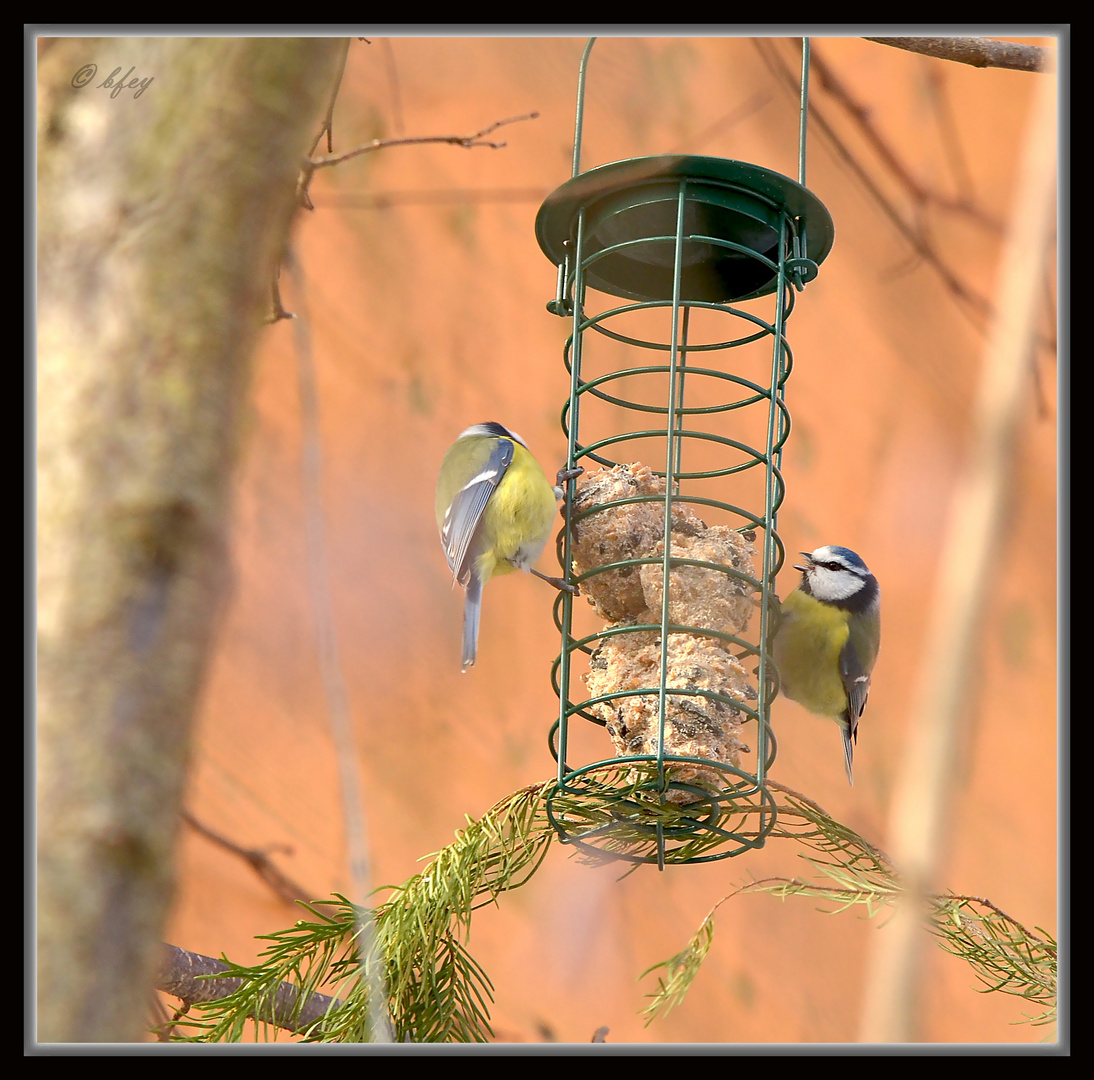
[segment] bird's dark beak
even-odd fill
[[[811,569],[812,565],[811,553],[805,552],[800,552],[799,554],[803,555],[806,559],[809,565],[803,566],[795,564],[793,568],[805,573],[806,573]]]

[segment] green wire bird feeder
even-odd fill
[[[804,39],[798,181],[751,163],[701,156],[657,156],[617,161],[579,174],[586,71],[593,37],[580,64],[572,178],[547,197],[536,218],[536,239],[558,271],[556,294],[547,309],[573,323],[562,354],[572,383],[562,414],[570,470],[583,465],[586,474],[569,482],[557,554],[584,598],[561,592],[554,610],[563,645],[551,671],[561,710],[548,740],[559,771],[546,808],[559,838],[590,856],[656,864],[713,861],[761,847],[776,822],[775,802],[765,783],[777,749],[768,714],[779,683],[767,648],[777,609],[773,582],[786,556],[775,523],[785,493],[779,465],[791,423],[783,396],[793,359],[784,329],[798,291],[815,277],[833,242],[833,223],[825,207],[804,185],[809,46]]]

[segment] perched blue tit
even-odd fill
[[[553,486],[521,437],[498,422],[476,424],[463,431],[442,460],[434,505],[441,541],[453,578],[466,589],[463,630],[462,665],[464,671],[475,663],[483,586],[494,576],[522,569],[576,595],[577,590],[561,579],[545,576],[531,567],[549,539],[563,483],[584,470],[559,471],[557,486]]]
[[[806,564],[793,567],[802,572],[802,582],[781,603],[781,614],[772,650],[783,693],[812,712],[836,721],[842,730],[847,778],[853,786],[852,760],[859,721],[865,706],[880,642],[880,592],[878,582],[858,555],[845,546],[823,546],[805,555]]]

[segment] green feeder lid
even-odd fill
[[[800,222],[799,233],[805,238],[804,262],[797,267],[802,281],[809,281],[833,246],[834,226],[826,207],[808,189],[782,174],[748,163],[714,157],[666,155],[629,159],[596,167],[559,186],[543,203],[536,217],[536,236],[543,251],[556,266],[574,253],[579,212],[585,210],[583,256],[586,261],[585,282],[596,290],[635,300],[672,299],[679,187],[686,180],[681,298],[686,301],[725,302],[763,296],[777,289],[777,273],[764,259],[777,263],[782,214]],[[619,244],[629,245],[589,262],[590,257]],[[711,241],[729,241],[734,247]]]

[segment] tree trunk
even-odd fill
[[[37,575],[38,599],[38,1041],[127,1041],[141,1039],[171,892],[173,851],[194,712],[219,606],[227,594],[226,527],[250,361],[294,211],[297,172],[328,100],[344,42],[333,39],[51,39],[38,42],[38,436]]]

